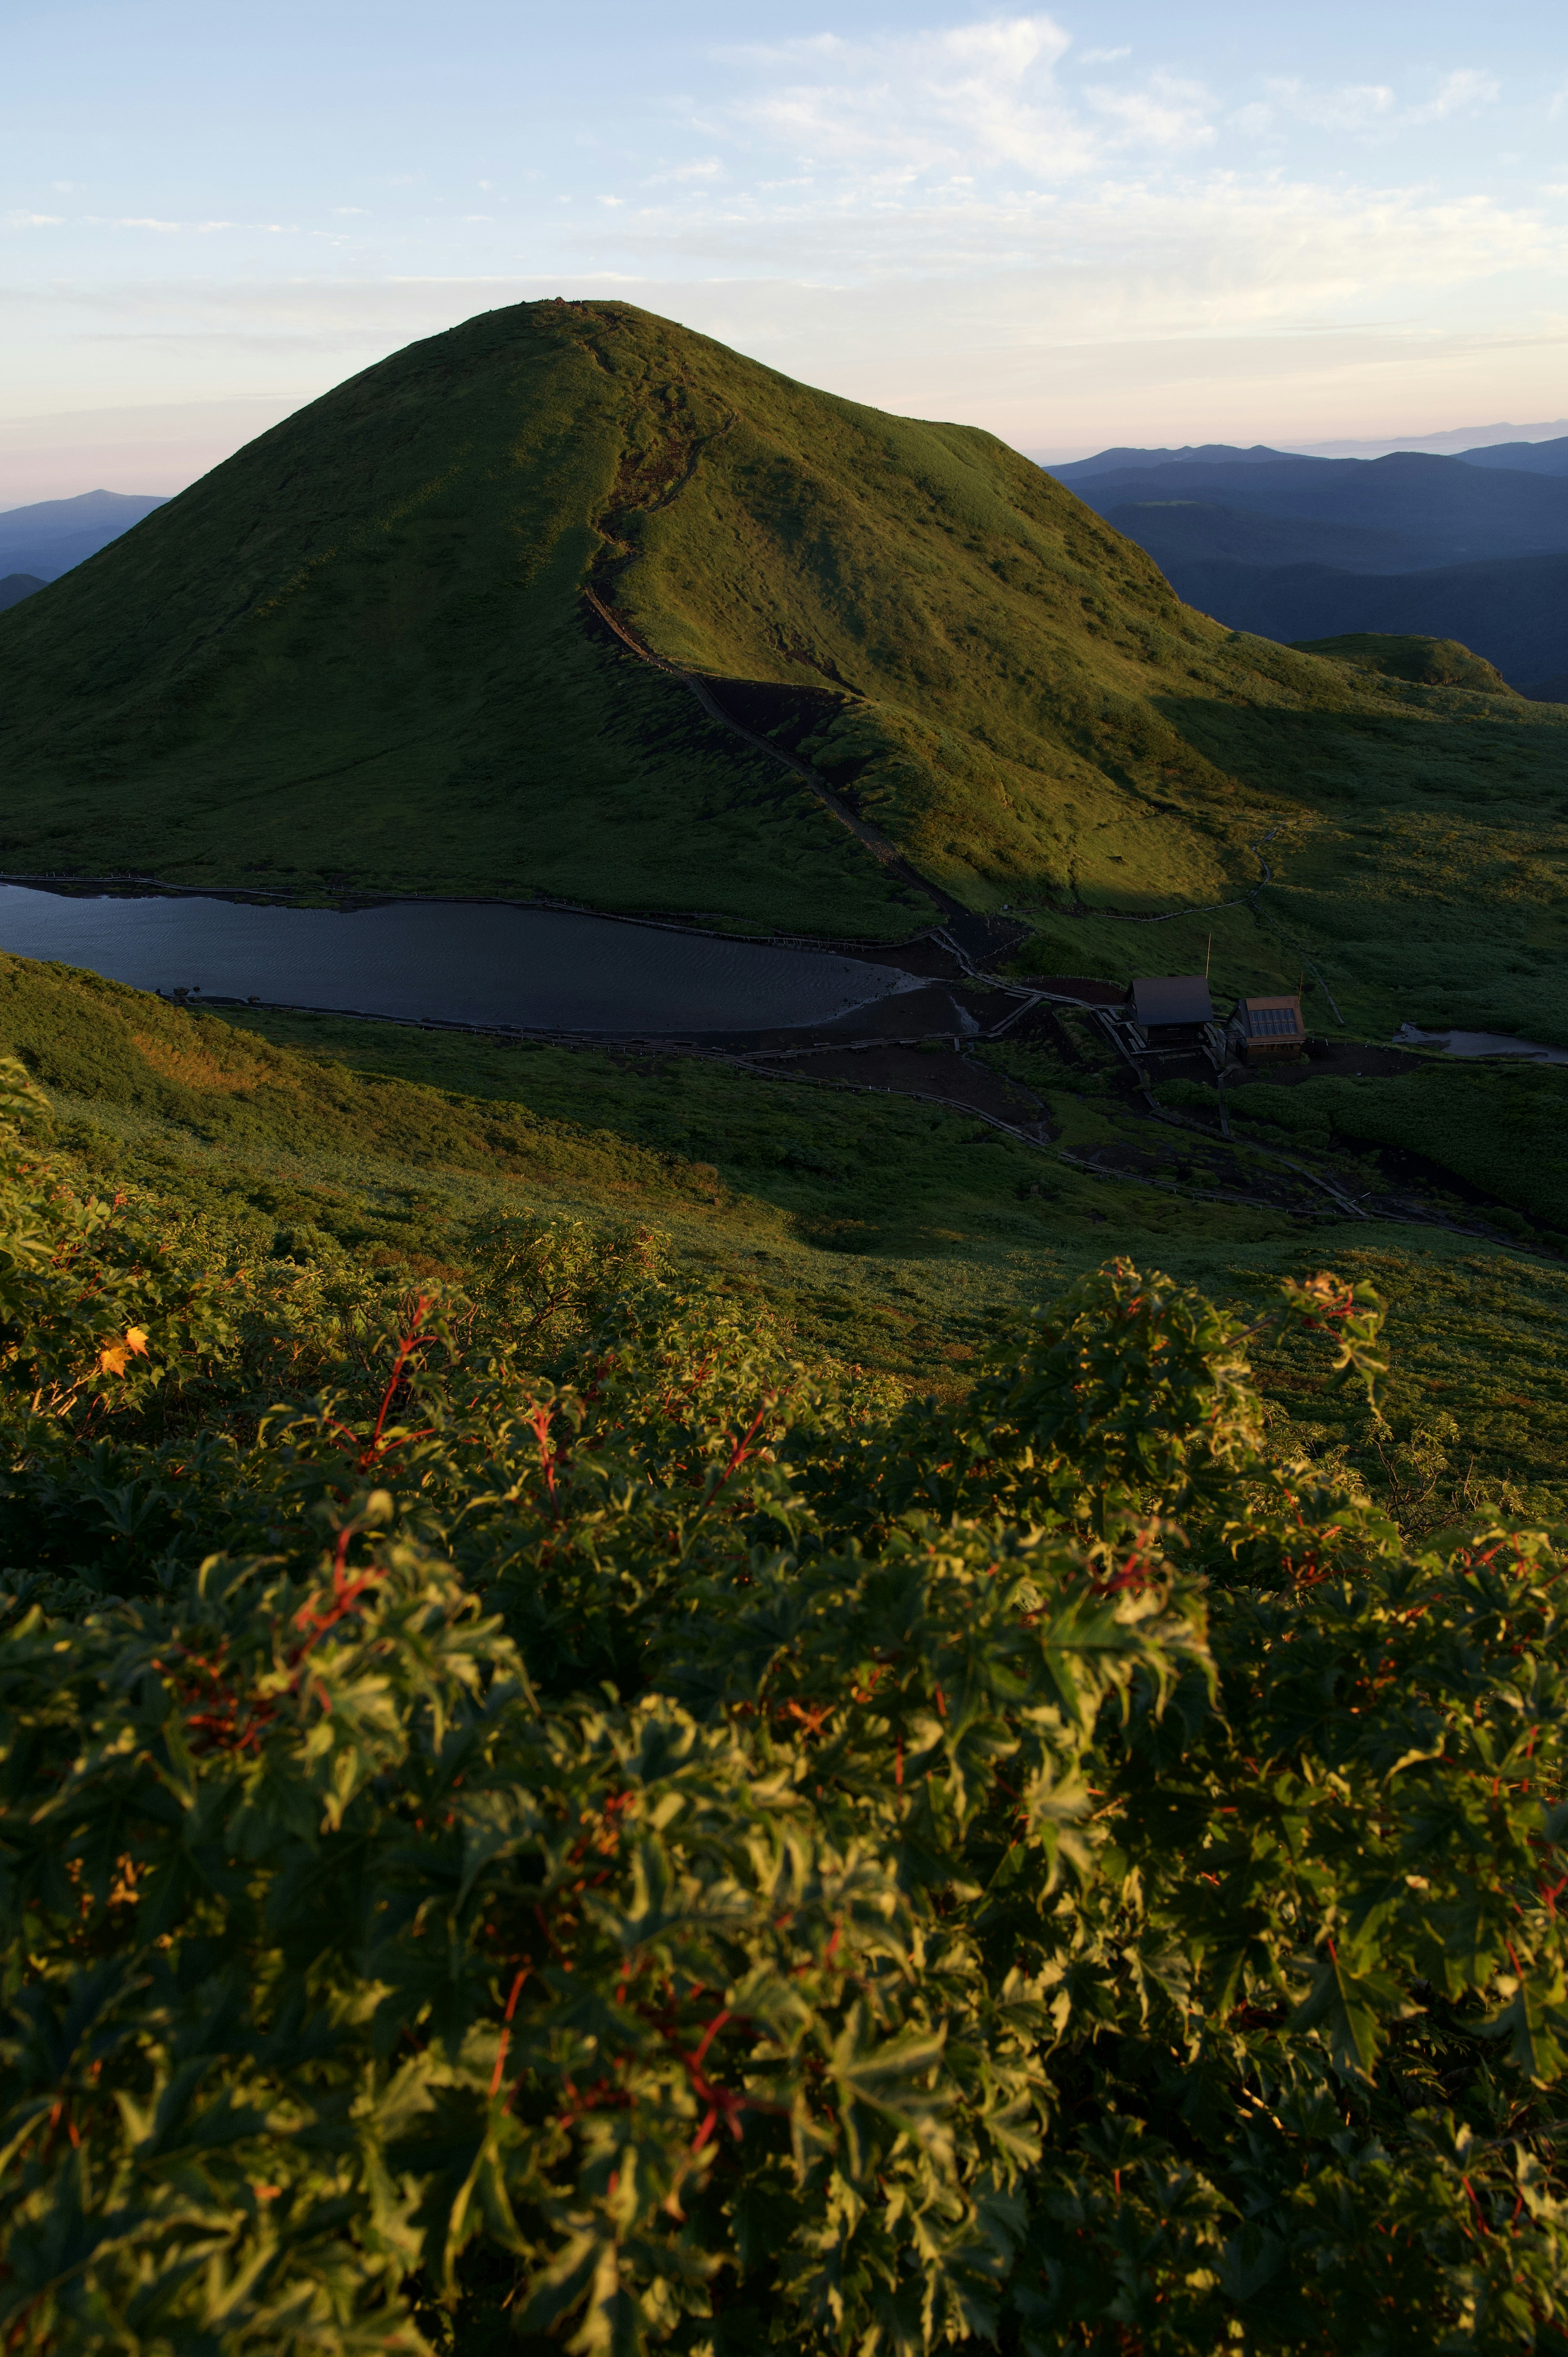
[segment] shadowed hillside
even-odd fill
[[[1232,627],[1291,642],[1356,632],[1422,633],[1463,643],[1493,664],[1510,684],[1523,691],[1560,669],[1568,640],[1568,554],[1501,559],[1411,572],[1377,572],[1316,562],[1254,564],[1224,558],[1166,560],[1185,597]]]
[[[1240,568],[1271,568],[1313,565],[1357,574],[1394,574],[1442,563],[1443,545],[1412,533],[1360,528],[1338,522],[1254,511],[1245,506],[1172,498],[1130,501],[1111,510],[1105,520],[1151,554],[1176,587],[1185,580],[1184,571],[1225,561]],[[1197,596],[1190,600],[1209,610]]]
[[[1265,836],[1276,871],[1310,838],[1312,882],[1292,922],[1322,939],[1314,896],[1327,893],[1335,938],[1387,940],[1387,906],[1358,910],[1344,804],[1371,802],[1424,837],[1434,795],[1465,794],[1477,823],[1555,820],[1563,718],[1549,708],[1380,678],[1232,633],[1180,604],[1151,560],[1035,466],[978,430],[902,421],[813,391],[627,305],[521,305],[409,348],[279,425],[76,572],[0,619],[0,742],[11,787],[0,852],[8,871],[140,869],[168,880],[566,896],[613,908],[678,909],[830,931],[905,934],[934,909],[754,739],[769,733],[791,747],[920,873],[970,905],[1154,915],[1235,898],[1256,884]],[[707,706],[637,648],[710,681]]]

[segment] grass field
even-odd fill
[[[516,306],[408,349],[285,422],[63,580],[0,619],[0,744],[9,780],[0,852],[8,871],[136,869],[178,882],[559,895],[617,909],[663,908],[840,935],[902,936],[932,912],[794,781],[592,622],[580,592],[589,580],[660,655],[718,679],[761,683],[745,709],[784,734],[924,873],[970,905],[1035,909],[1049,938],[1044,963],[1190,963],[1211,922],[1224,973],[1262,984],[1315,966],[1352,1027],[1451,1019],[1568,1038],[1553,971],[1564,947],[1568,713],[1469,683],[1463,663],[1378,662],[1362,645],[1312,655],[1233,634],[1179,603],[1150,560],[1035,466],[978,430],[904,421],[813,391],[628,305]],[[1171,926],[1117,923],[1245,896],[1268,860],[1276,879],[1246,905]]]
[[[1455,1466],[1516,1484],[1528,1512],[1568,1517],[1568,1375],[1562,1349],[1568,1274],[1559,1263],[1423,1228],[1302,1222],[1094,1178],[961,1115],[916,1103],[768,1081],[698,1057],[638,1060],[337,1018],[275,1014],[197,1015],[69,968],[0,959],[0,1047],[15,1047],[56,1099],[70,1155],[86,1182],[145,1195],[174,1227],[193,1215],[224,1225],[241,1254],[309,1261],[369,1260],[392,1283],[438,1275],[460,1284],[477,1236],[498,1217],[521,1211],[658,1228],[687,1268],[777,1309],[813,1360],[843,1359],[924,1389],[952,1392],[1012,1314],[1117,1252],[1243,1303],[1286,1273],[1327,1267],[1377,1283],[1391,1305],[1387,1415],[1396,1437],[1453,1417]],[[1316,1447],[1367,1450],[1361,1411],[1294,1357],[1263,1371],[1275,1412]],[[1112,1110],[1076,1075],[1021,1057],[1070,1151],[1114,1135]]]

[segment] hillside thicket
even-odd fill
[[[467,1283],[497,1222],[516,1215],[657,1224],[682,1270],[778,1321],[798,1356],[843,1361],[948,1396],[966,1385],[975,1359],[1032,1306],[1101,1264],[1111,1243],[1230,1307],[1246,1308],[1326,1258],[1389,1302],[1383,1412],[1399,1437],[1452,1423],[1450,1477],[1551,1523],[1568,1510],[1568,1375],[1559,1348],[1568,1276],[1547,1247],[1568,1228],[1553,1153],[1568,1076],[1552,1068],[1482,1068],[1437,1059],[1395,1081],[1276,1080],[1230,1092],[1233,1132],[1301,1157],[1326,1154],[1351,1190],[1386,1186],[1381,1149],[1419,1153],[1439,1183],[1434,1202],[1460,1230],[1363,1222],[1323,1229],[1287,1210],[1214,1197],[1215,1173],[1173,1151],[1151,1175],[1190,1178],[1180,1189],[1112,1178],[1085,1160],[1124,1154],[1129,1131],[1101,1069],[1059,1060],[1008,1038],[988,1051],[1037,1093],[1057,1145],[1033,1148],[954,1107],[789,1079],[699,1056],[530,1047],[502,1039],[258,1008],[200,1013],[67,966],[0,956],[0,1033],[59,1108],[58,1140],[74,1185],[124,1191],[147,1221],[218,1220],[242,1258],[338,1273],[357,1266],[383,1288],[424,1277]],[[1302,1448],[1341,1450],[1377,1491],[1384,1471],[1365,1409],[1289,1349],[1258,1361],[1270,1414],[1288,1413]],[[1470,1233],[1475,1213],[1446,1184],[1490,1190],[1485,1222],[1520,1248],[1502,1251]],[[1169,1097],[1213,1126],[1214,1089],[1176,1082]]]
[[[353,1272],[253,1258],[220,1220],[142,1219],[71,1179],[35,1088],[11,1065],[0,1181],[0,1402],[6,1424],[0,1717],[0,2321],[16,2352],[548,2351],[1094,2352],[1555,2350],[1564,2346],[1557,2100],[1564,2025],[1562,1579],[1545,1538],[1479,1524],[1438,1548],[1411,1543],[1365,1499],[1268,1448],[1247,1353],[1288,1328],[1350,1383],[1378,1377],[1377,1306],[1331,1276],[1289,1286],[1248,1326],[1121,1262],[1021,1325],[958,1403],[798,1363],[765,1318],[671,1278],[654,1237],[512,1222],[464,1287],[386,1293]]]

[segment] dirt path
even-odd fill
[[[816,797],[822,806],[901,881],[926,896],[949,918],[961,919],[971,914],[962,904],[914,868],[887,837],[861,819],[809,764],[726,713],[714,690],[724,685],[660,658],[617,612],[590,587],[582,592],[589,608],[638,659],[688,688],[708,716],[789,770]]]
[[[845,1047],[745,1059],[749,1069],[765,1074],[845,1082],[864,1090],[908,1095],[973,1114],[1042,1145],[1051,1137],[1047,1106],[1031,1090],[950,1048],[913,1047],[896,1041],[874,1041]]]

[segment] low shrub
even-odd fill
[[[1555,2096],[1568,2036],[1563,1728],[1568,1631],[1559,1566],[1541,1534],[1478,1526],[1442,1552],[1412,1545],[1360,1495],[1270,1454],[1247,1353],[1288,1333],[1316,1340],[1341,1382],[1377,1380],[1377,1302],[1328,1276],[1292,1286],[1250,1325],[1116,1262],[1006,1337],[961,1401],[916,1400],[798,1365],[754,1311],[672,1287],[655,1240],[509,1224],[471,1288],[404,1294],[294,1266],[208,1268],[199,1238],[158,1242],[61,1184],[17,1074],[0,1194],[0,1392],[8,1436],[0,1684],[0,2319],[11,2350],[131,2352],[581,2351],[1148,2352],[1562,2350],[1565,2247]]]

